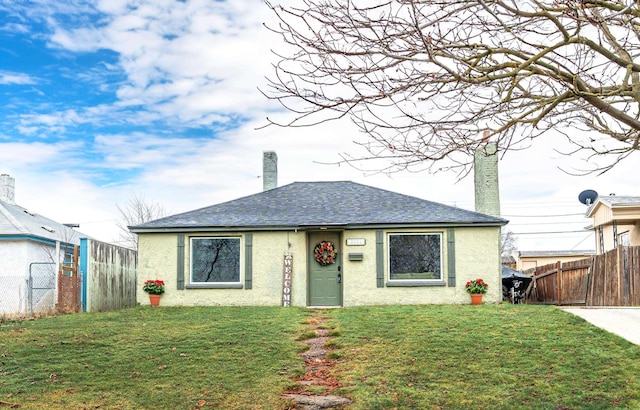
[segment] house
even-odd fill
[[[560,262],[564,263],[587,258],[594,255],[596,251],[590,250],[556,250],[550,251],[518,251],[516,254],[516,270],[523,271],[540,266]]]
[[[588,209],[586,215],[592,219],[592,224],[588,229],[594,230],[595,236],[596,249],[598,254],[603,254],[610,250],[617,248],[618,245],[629,246],[640,246],[640,197],[636,196],[622,196],[610,195],[608,196],[598,196]]]
[[[503,255],[502,258],[502,265],[510,269],[517,269],[517,263],[516,258],[512,255]]]
[[[0,301],[0,315],[22,315],[55,310],[56,298],[56,285],[58,266],[71,263],[73,256],[73,246],[79,244],[83,235],[70,227],[56,222],[41,215],[31,212],[15,203],[15,179],[3,173],[0,177],[0,287],[2,294]]]
[[[267,184],[262,192],[227,202],[133,226],[129,229],[138,235],[138,303],[150,304],[141,284],[148,279],[162,279],[167,284],[161,305],[268,305],[328,307],[386,304],[465,304],[471,301],[464,284],[471,279],[482,278],[490,285],[484,301],[496,303],[502,301],[500,242],[500,230],[508,222],[501,218],[445,205],[348,181],[333,182],[296,182],[280,187]]]

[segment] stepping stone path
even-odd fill
[[[301,354],[305,361],[305,374],[300,378],[295,380],[301,385],[294,390],[285,392],[282,397],[293,401],[294,405],[293,409],[300,410],[342,409],[352,402],[345,397],[328,394],[334,390],[342,386],[337,379],[330,376],[330,370],[336,363],[326,357],[328,350],[325,345],[332,338],[328,336],[329,330],[321,327],[326,318],[321,318],[316,311],[314,318],[309,321],[308,325],[315,333],[317,337],[305,340],[310,349]],[[322,386],[323,393],[316,393],[306,390],[307,386]]]

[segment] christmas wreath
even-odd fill
[[[336,253],[335,248],[333,243],[329,241],[323,241],[315,246],[314,251],[314,256],[316,261],[322,266],[326,266],[332,264],[336,262]]]

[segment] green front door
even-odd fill
[[[342,306],[342,280],[341,263],[342,259],[340,243],[340,234],[337,232],[315,232],[309,234],[308,251],[309,259],[308,263],[309,267],[308,295],[309,293],[308,306]],[[328,263],[324,266],[316,260],[314,251],[317,245],[324,241],[331,242],[336,252],[336,257],[334,263]]]

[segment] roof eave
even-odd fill
[[[335,229],[349,230],[364,229],[387,229],[420,228],[427,228],[431,229],[438,228],[471,227],[500,227],[505,225],[509,222],[504,220],[492,222],[475,222],[463,223],[459,222],[431,223],[390,223],[368,224],[347,224],[343,223],[327,224],[276,225],[233,226],[177,226],[157,227],[135,228],[130,229],[130,231],[137,234],[150,233],[181,233],[204,232],[226,232],[269,231],[297,231]]]
[[[43,237],[31,234],[2,234],[0,237],[0,241],[19,241],[23,240],[30,241],[47,244],[48,245],[56,245],[57,242],[64,246],[75,246],[75,244],[71,242],[63,240]]]

